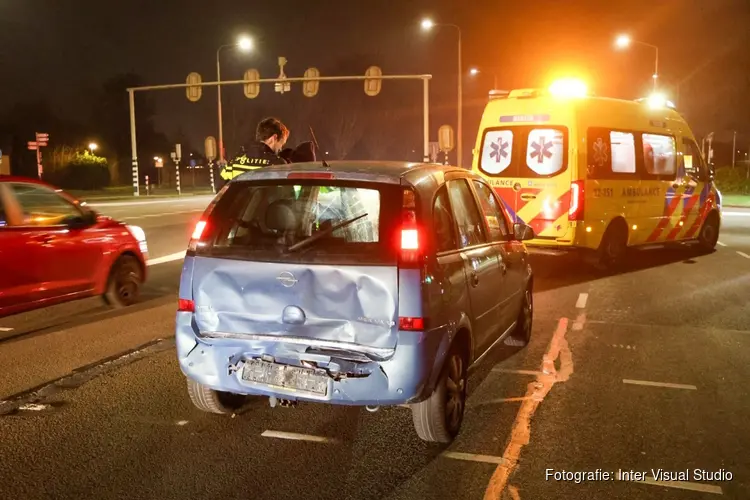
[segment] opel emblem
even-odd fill
[[[285,287],[289,288],[294,286],[298,281],[291,272],[283,271],[285,272],[280,273],[276,279]]]

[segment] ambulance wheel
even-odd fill
[[[625,259],[628,249],[627,245],[628,237],[627,226],[620,220],[614,220],[608,227],[604,235],[597,252],[597,258],[595,263],[595,267],[600,270],[613,270],[620,266]]]
[[[719,236],[719,218],[716,212],[711,212],[708,216],[701,229],[699,234],[698,241],[701,250],[707,252],[712,252],[715,248],[717,244]]]

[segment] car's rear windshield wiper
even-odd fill
[[[293,252],[309,245],[331,234],[335,231],[369,215],[365,213],[337,224],[330,227],[325,230],[311,236],[288,247],[287,251]]]

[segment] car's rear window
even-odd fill
[[[219,200],[210,218],[208,240],[202,251],[214,256],[276,262],[312,262],[348,264],[360,263],[375,264],[395,264],[397,257],[394,242],[400,208],[400,187],[373,183],[357,183],[326,180],[322,181],[292,181],[234,182]]]
[[[483,174],[494,177],[548,178],[566,171],[568,162],[567,153],[568,132],[566,127],[556,126],[534,125],[530,126],[498,127],[485,130],[482,140],[482,149],[478,167]]]

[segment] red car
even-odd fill
[[[67,301],[98,295],[113,307],[127,306],[135,302],[146,276],[147,245],[143,230],[100,215],[69,195],[43,182],[26,178],[0,175],[0,317]]]

